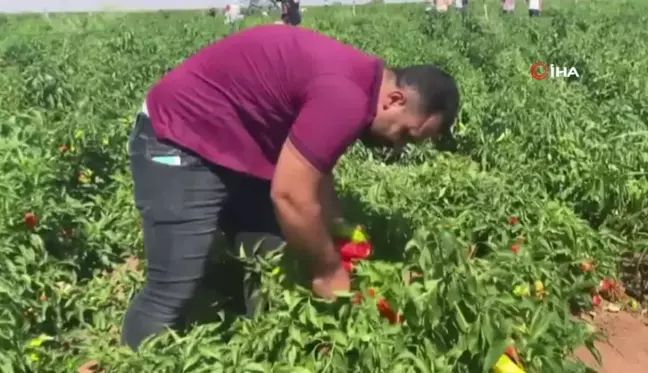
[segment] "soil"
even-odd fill
[[[632,314],[624,311],[614,312],[600,310],[591,317],[592,324],[600,331],[607,335],[607,340],[597,341],[596,346],[602,356],[602,366],[598,364],[590,352],[584,347],[576,351],[576,357],[599,373],[639,373],[648,371],[648,317],[644,314]]]

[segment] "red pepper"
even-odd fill
[[[24,221],[29,230],[33,230],[36,226],[38,222],[38,219],[34,213],[30,212],[26,212],[24,215]]]
[[[364,259],[368,258],[371,253],[371,246],[368,242],[360,243],[353,243],[349,241],[344,242],[339,242],[338,247],[343,258],[348,260],[353,259]]]
[[[350,272],[353,271],[353,265],[356,261],[368,258],[371,253],[371,244],[367,242],[355,243],[348,240],[336,240],[335,243],[339,250],[342,258],[343,265],[346,271]]]
[[[401,315],[392,310],[391,308],[385,299],[381,299],[378,303],[378,306],[379,312],[383,318],[387,319],[392,324],[402,323],[401,322]]]
[[[592,296],[592,303],[594,307],[596,307],[600,306],[601,302],[602,301],[601,296],[596,294]]]
[[[394,312],[385,299],[380,299],[377,304],[377,307],[381,316],[386,319],[392,324],[402,323],[402,314]],[[352,298],[352,303],[357,305],[361,303],[363,299],[363,295],[359,292]],[[372,297],[376,296],[376,291],[372,287],[366,291],[368,296]]]
[[[510,225],[514,225],[518,223],[518,219],[515,217],[510,217],[509,222]]]
[[[609,279],[603,279],[600,283],[599,291],[603,292],[612,290],[613,289],[617,286],[616,285],[614,281]]]
[[[510,249],[513,253],[517,254],[518,253],[520,248],[519,247],[519,246],[514,244],[514,245],[511,246]]]
[[[521,360],[520,359],[516,349],[512,346],[508,346],[506,350],[505,349],[505,354],[512,360],[517,364],[519,364]]]

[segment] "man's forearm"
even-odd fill
[[[314,276],[329,274],[341,265],[341,258],[333,243],[322,206],[315,201],[297,201],[289,196],[282,196],[274,200],[277,217],[288,246],[296,250],[300,250],[303,257],[310,262],[309,268]]]

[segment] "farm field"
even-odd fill
[[[365,295],[373,290],[402,315],[402,324],[393,325],[382,319],[373,296],[358,304],[344,297],[331,304],[312,299],[292,281],[289,260],[278,255],[249,265],[263,276],[263,294],[272,311],[250,320],[237,319],[226,307],[195,305],[197,326],[185,335],[166,334],[149,342],[135,355],[119,345],[119,328],[130,297],[143,283],[144,266],[138,216],[132,198],[126,145],[131,125],[149,87],[167,70],[198,49],[230,31],[221,20],[198,12],[0,17],[0,262],[4,269],[0,281],[0,373],[222,372],[323,373],[486,373],[510,345],[516,349],[527,373],[587,372],[578,356],[603,373],[642,373],[648,365],[647,287],[648,211],[648,2],[640,0],[618,2],[592,1],[548,1],[542,18],[528,19],[524,3],[513,16],[502,16],[499,2],[472,3],[468,15],[424,13],[424,4],[359,6],[354,16],[348,7],[313,8],[304,14],[304,24],[378,55],[393,65],[433,62],[455,75],[461,87],[462,108],[457,129],[458,147],[455,153],[439,152],[427,145],[410,148],[396,159],[356,146],[336,169],[339,190],[348,220],[365,225],[376,250],[372,259],[359,265],[354,286]],[[576,67],[580,78],[532,80],[528,67],[536,61]],[[604,367],[598,368],[587,348],[605,336],[598,332],[608,333],[612,346],[597,342]],[[245,20],[243,27],[275,20],[251,17]],[[421,273],[423,277],[405,281],[409,272]]]

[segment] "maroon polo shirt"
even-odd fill
[[[326,36],[304,28],[280,25],[265,25],[247,29],[220,40],[200,50],[158,81],[149,92],[146,100],[148,112],[157,136],[193,151],[215,164],[262,179],[271,180],[283,144],[288,138],[309,162],[323,173],[329,173],[339,158],[362,133],[375,117],[383,66],[381,60]]]

